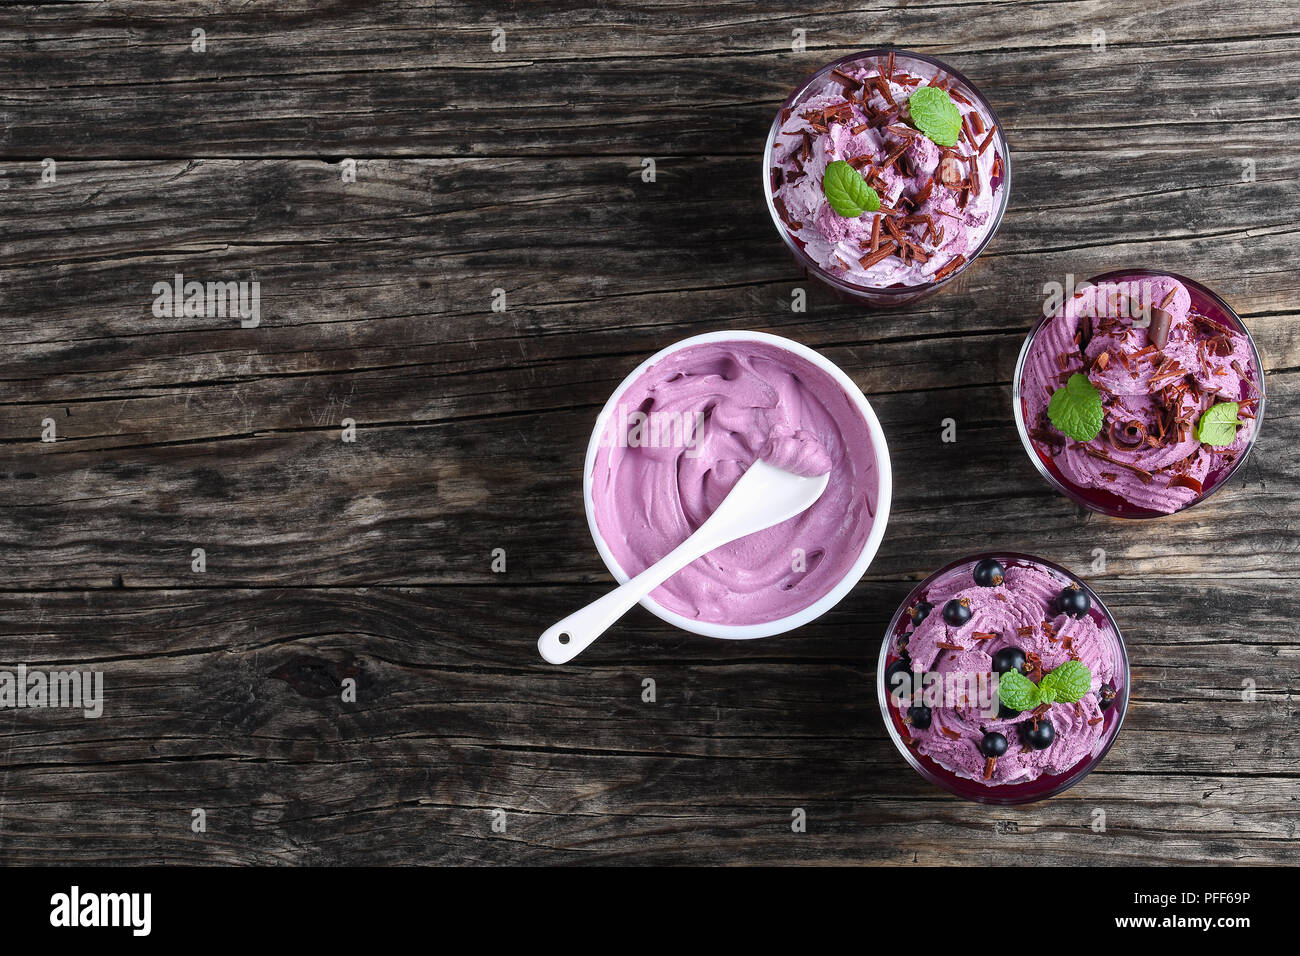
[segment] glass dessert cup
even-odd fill
[[[1248,344],[1254,365],[1256,389],[1253,430],[1246,445],[1230,463],[1206,475],[1199,494],[1173,513],[1141,507],[1114,493],[1102,489],[1077,486],[1064,476],[1052,457],[1033,440],[1030,433],[1029,414],[1023,389],[1026,366],[1039,333],[1055,318],[1056,314],[1040,317],[1031,330],[1020,352],[1014,372],[1012,390],[1013,410],[1019,436],[1032,463],[1047,482],[1078,504],[1090,510],[1112,517],[1142,519],[1179,513],[1203,501],[1229,481],[1246,460],[1258,437],[1265,411],[1265,386],[1262,362],[1253,338],[1236,312],[1207,287],[1189,278],[1163,270],[1126,269],[1109,272],[1086,280],[1091,285],[1137,279],[1167,277],[1182,283],[1190,293],[1192,308],[1215,323],[1242,336]]]
[[[864,541],[848,569],[829,590],[802,610],[760,623],[730,624],[693,618],[673,611],[656,600],[654,591],[639,603],[666,622],[693,633],[722,639],[753,639],[776,635],[810,622],[835,606],[859,581],[874,557],[885,534],[892,495],[892,475],[886,438],[871,405],[850,377],[818,352],[791,340],[766,333],[747,331],[721,331],[689,337],[655,353],[633,370],[614,391],[596,420],[585,459],[583,493],[587,519],[594,542],[608,570],[621,585],[631,576],[623,567],[598,525],[594,490],[594,471],[613,416],[618,413],[624,394],[655,364],[683,349],[710,343],[759,343],[789,352],[825,373],[840,388],[864,424],[874,459],[877,484],[875,509]]]
[[[905,760],[926,780],[959,797],[984,804],[1011,805],[1028,803],[1052,797],[1075,785],[1101,762],[1115,741],[1124,720],[1129,700],[1130,672],[1126,646],[1116,622],[1100,598],[1085,582],[1059,565],[1034,556],[1011,552],[987,552],[965,557],[940,568],[915,587],[899,607],[887,629],[879,655],[877,679],[877,697],[888,733]],[[1097,626],[1100,637],[1106,641],[1114,666],[1112,703],[1101,712],[1103,731],[1089,752],[1062,773],[1043,773],[1029,781],[989,784],[961,775],[907,744],[911,731],[899,707],[892,702],[886,676],[890,666],[902,659],[898,639],[908,635],[912,620],[909,612],[929,595],[941,593],[950,587],[969,588],[973,582],[973,571],[978,561],[993,559],[1009,570],[1016,567],[1036,569],[1061,582],[1062,588],[1077,584],[1091,601],[1087,614]],[[941,614],[942,608],[935,605],[929,614]]]
[[[764,195],[774,226],[799,266],[848,300],[876,308],[901,306],[932,294],[957,279],[975,260],[995,235],[1007,207],[1011,186],[1010,158],[1002,124],[992,106],[974,85],[961,74],[936,58],[899,50],[871,49],[848,55],[825,65],[798,86],[777,112],[766,140],[762,171]],[[832,73],[885,61],[892,54],[897,69],[930,80],[945,77],[950,89],[986,116],[994,128],[991,146],[1000,161],[1000,171],[988,187],[999,192],[987,230],[965,257],[966,261],[937,281],[932,279],[913,285],[896,284],[880,287],[862,284],[826,268],[807,252],[804,240],[791,233],[777,207],[777,185],[774,181],[777,143],[786,116],[799,110],[807,99],[820,93],[833,82]]]

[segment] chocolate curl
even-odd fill
[[[1108,435],[1113,446],[1119,450],[1131,451],[1139,447],[1146,441],[1148,434],[1146,427],[1142,422],[1136,419],[1132,419],[1126,422],[1115,421],[1109,430]]]
[[[849,95],[856,91],[862,86],[862,82],[844,73],[838,69],[833,69],[831,72],[833,78],[843,86]]]
[[[892,240],[886,240],[877,250],[860,258],[859,262],[862,268],[869,268],[894,253],[897,248],[897,243]]]
[[[933,274],[932,281],[940,281],[962,266],[966,261],[965,255],[958,255]]]
[[[1162,351],[1167,345],[1173,317],[1172,313],[1161,307],[1153,307],[1151,311],[1151,322],[1148,332],[1149,341]]]

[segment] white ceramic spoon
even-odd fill
[[[629,609],[671,576],[701,556],[725,544],[777,524],[803,512],[821,496],[829,481],[829,474],[813,477],[800,476],[757,459],[745,472],[712,515],[685,541],[663,558],[616,589],[550,627],[539,637],[538,648],[544,660],[554,664],[566,663],[582,652]]]

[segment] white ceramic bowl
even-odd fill
[[[875,555],[885,532],[892,498],[892,471],[884,432],[868,400],[849,376],[818,352],[791,340],[771,334],[751,331],[724,331],[703,334],[684,339],[650,356],[624,379],[608,400],[597,419],[588,447],[584,468],[583,496],[587,519],[594,542],[609,571],[621,585],[631,576],[621,567],[603,538],[595,518],[592,478],[597,455],[610,416],[616,412],[622,395],[651,365],[684,348],[707,343],[747,341],[765,343],[788,351],[822,370],[837,382],[862,414],[870,436],[879,476],[878,500],[872,525],[862,549],[852,567],[831,590],[811,605],[796,613],[766,623],[743,625],[726,625],[691,619],[664,608],[650,595],[639,602],[659,618],[684,630],[709,637],[741,640],[768,637],[788,631],[816,619],[837,604],[862,577]]]

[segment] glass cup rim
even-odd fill
[[[1015,805],[1036,802],[1056,796],[1074,786],[1100,764],[1118,738],[1128,711],[1131,680],[1131,665],[1125,640],[1117,622],[1106,603],[1086,581],[1061,565],[1036,555],[1006,550],[994,550],[973,553],[950,562],[928,575],[912,589],[899,605],[886,630],[877,661],[877,701],[888,733],[896,748],[910,766],[929,782],[962,799],[989,805]],[[1033,783],[987,787],[988,793],[976,796],[956,791],[948,778],[957,776],[934,762],[934,769],[922,763],[905,743],[894,725],[885,684],[886,662],[894,635],[905,612],[921,594],[937,580],[953,571],[986,558],[1025,563],[1045,568],[1078,584],[1090,597],[1092,607],[1099,610],[1112,630],[1118,650],[1118,661],[1123,678],[1113,706],[1119,708],[1113,728],[1096,753],[1081,761],[1048,790],[1025,797],[1014,794],[1019,787],[1031,787]]]
[[[806,76],[777,110],[767,137],[763,156],[762,173],[764,195],[769,215],[784,243],[801,265],[831,287],[854,298],[875,297],[909,299],[941,289],[966,271],[982,253],[999,229],[1009,202],[1012,180],[1010,154],[1003,123],[992,105],[979,89],[963,74],[937,58],[900,48],[871,48],[846,55],[828,63]],[[811,87],[834,69],[869,58],[890,55],[928,63],[961,83],[987,113],[995,126],[994,148],[999,150],[1003,161],[1001,197],[990,228],[966,261],[942,280],[901,287],[873,287],[845,281],[826,270],[794,242],[776,210],[771,179],[772,157],[776,139],[782,125],[781,114],[787,108],[791,108]]]
[[[1266,385],[1261,356],[1252,334],[1237,312],[1214,291],[1199,281],[1167,270],[1133,268],[1112,270],[1084,280],[1084,283],[1095,285],[1127,278],[1171,278],[1198,292],[1216,304],[1235,324],[1235,330],[1246,337],[1258,374],[1259,398],[1253,432],[1244,450],[1213,485],[1177,511],[1168,513],[1146,509],[1123,512],[1097,505],[1052,474],[1040,458],[1029,437],[1021,403],[1023,375],[1032,344],[1043,328],[1057,314],[1038,316],[1020,349],[1012,380],[1013,413],[1021,443],[1037,471],[1055,489],[1079,505],[1097,514],[1128,520],[1147,520],[1167,517],[1187,511],[1206,500],[1231,481],[1253,450],[1263,425],[1266,401]]]

